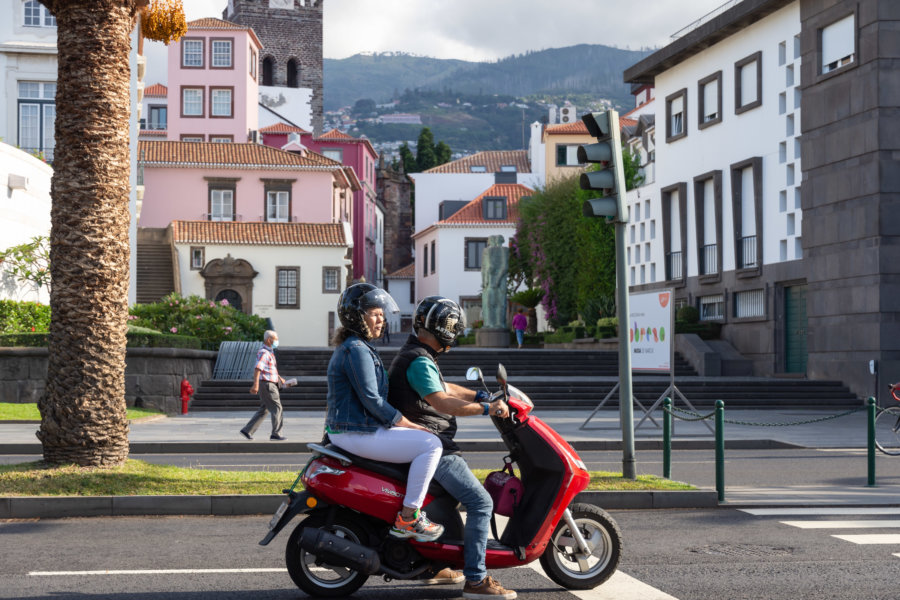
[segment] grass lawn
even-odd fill
[[[0,403],[0,421],[9,420],[40,420],[40,415],[36,403]],[[158,411],[131,407],[127,409],[128,420],[132,420],[144,417],[159,415],[164,414]]]
[[[124,466],[109,468],[86,468],[74,466],[49,467],[40,462],[0,465],[0,496],[82,496],[177,495],[278,494],[295,481],[296,473],[286,472],[254,471],[250,472],[205,470],[151,464],[136,460],[128,460]],[[685,483],[667,480],[650,475],[640,475],[636,481],[625,480],[617,473],[598,471],[593,473],[589,490],[686,490],[695,488]],[[481,469],[474,472],[482,481],[490,470]]]

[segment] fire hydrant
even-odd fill
[[[190,396],[194,393],[194,390],[187,379],[185,377],[181,383],[181,393],[182,407],[181,414],[188,414],[188,405],[190,400]]]

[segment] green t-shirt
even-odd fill
[[[432,393],[445,391],[436,365],[429,357],[421,356],[413,360],[408,367],[406,375],[409,383],[415,392],[423,399]]]

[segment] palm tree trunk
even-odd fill
[[[84,466],[123,464],[128,455],[128,427],[124,394],[125,352],[128,308],[129,206],[130,33],[133,29],[136,0],[41,0],[57,18],[58,50],[54,171],[51,187],[51,318],[47,388],[39,403],[42,420],[38,436],[42,443],[44,460],[52,464],[73,463]]]

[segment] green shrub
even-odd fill
[[[217,302],[205,299],[195,295],[186,298],[174,293],[155,303],[134,305],[131,309],[130,324],[155,330],[167,334],[178,334],[182,336],[191,336],[202,339],[204,347],[215,350],[222,341],[254,341],[261,340],[267,327],[266,321],[259,316],[246,314],[233,308],[224,300]]]
[[[600,339],[616,337],[618,330],[618,323],[616,317],[603,317],[597,320],[594,332],[594,336]]]
[[[553,332],[548,332],[544,334],[544,343],[568,343],[573,342],[576,338],[576,332],[572,329],[567,327],[563,327],[558,330]]]
[[[702,339],[708,340],[711,339],[719,339],[721,333],[722,323],[711,321],[706,321],[695,323],[688,323],[676,321],[675,328],[675,333],[691,333],[696,334]]]
[[[544,295],[544,291],[539,288],[529,288],[515,293],[509,298],[513,303],[522,305],[527,308],[535,308],[540,302]]]
[[[33,302],[24,302],[9,300],[0,300],[0,334],[10,334],[40,332],[47,332],[49,328],[51,311],[49,306]]]
[[[137,332],[130,328],[126,335],[126,341],[127,347],[154,347],[200,349],[206,348],[212,350],[198,338],[191,336],[168,334],[148,330]],[[0,347],[48,347],[49,333],[42,332],[14,334],[0,334]]]
[[[677,310],[676,317],[676,322],[689,323],[689,324],[698,323],[700,317],[698,309],[694,306],[686,305]]]
[[[0,334],[0,347],[44,347],[48,346],[48,342],[49,334],[45,332],[37,332],[33,333],[29,332],[27,333],[14,333]]]

